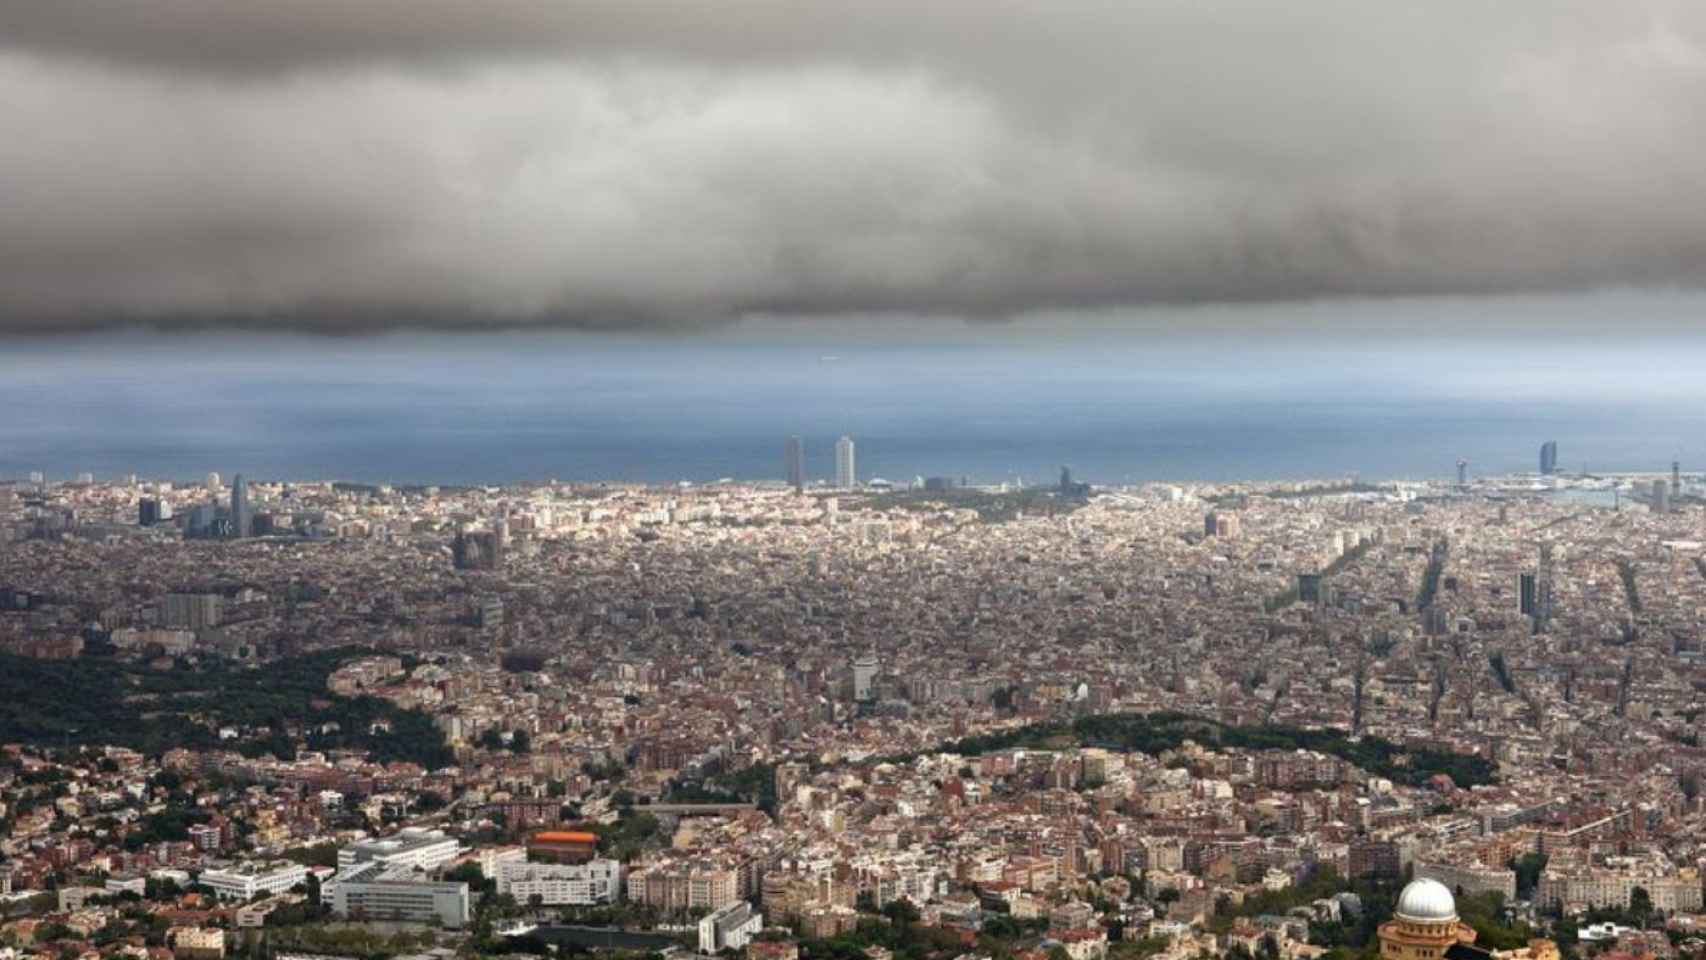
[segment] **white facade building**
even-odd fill
[[[616,860],[596,859],[582,864],[552,864],[507,860],[499,864],[495,880],[498,894],[511,894],[519,903],[528,904],[535,895],[543,905],[553,906],[566,905],[582,906],[613,903],[620,899],[622,888],[622,865]]]
[[[247,901],[259,894],[273,895],[285,892],[300,883],[306,883],[307,870],[303,865],[286,861],[261,862],[249,861],[227,868],[207,870],[200,874],[197,882],[208,887],[221,899]]]
[[[874,655],[864,655],[854,660],[852,667],[854,700],[868,701],[873,698],[875,681],[880,671],[880,663]]]
[[[704,917],[699,924],[699,950],[705,954],[715,954],[726,948],[737,950],[744,949],[754,935],[762,929],[763,923],[762,913],[753,910],[748,902],[740,901]]]
[[[340,872],[322,887],[322,899],[337,916],[369,919],[434,923],[442,927],[455,929],[466,925],[471,915],[469,889],[467,883],[420,880],[412,867],[404,866],[387,867],[376,862],[367,862]]]
[[[433,870],[459,855],[458,840],[439,831],[414,828],[406,828],[393,836],[354,843],[341,848],[338,853],[338,865],[340,872],[360,863],[377,863],[389,867],[408,867],[425,871]]]
[[[835,443],[835,479],[836,487],[842,489],[854,489],[857,478],[855,456],[855,445],[852,437],[844,435]]]

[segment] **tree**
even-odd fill
[[[444,873],[444,879],[449,882],[464,882],[472,889],[477,890],[483,888],[485,880],[482,869],[479,864],[472,862],[466,862]]]
[[[921,915],[917,908],[908,900],[903,898],[891,901],[882,908],[881,913],[898,925],[906,925],[920,921]]]
[[[1630,916],[1637,926],[1646,927],[1653,914],[1653,905],[1649,891],[1644,886],[1635,886],[1631,891],[1629,909]]]
[[[1539,878],[1548,860],[1545,854],[1530,853],[1512,860],[1509,865],[1515,873],[1518,898],[1528,899],[1537,886]]]

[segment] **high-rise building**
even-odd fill
[[[1656,479],[1652,482],[1651,491],[1651,503],[1653,512],[1660,513],[1669,513],[1670,507],[1669,484],[1663,479]]]
[[[841,489],[851,489],[856,486],[857,478],[855,459],[855,444],[850,436],[842,435],[835,444],[836,486]]]
[[[456,569],[475,570],[496,570],[502,568],[507,537],[498,531],[460,530],[452,541],[453,564]]]
[[[233,479],[231,491],[231,537],[242,538],[252,535],[253,529],[253,520],[248,498],[247,484],[242,474],[237,474]]]
[[[1541,475],[1551,475],[1557,472],[1557,442],[1550,440],[1543,443],[1540,449],[1539,464]]]
[[[196,594],[175,593],[166,595],[159,607],[161,625],[168,628],[198,630],[219,626],[222,621],[223,598],[215,594]]]
[[[1537,591],[1536,586],[1536,575],[1532,572],[1521,572],[1519,579],[1519,608],[1521,613],[1525,615],[1533,615],[1536,610]]]
[[[153,498],[141,498],[138,505],[138,522],[140,526],[146,527],[155,525],[161,521],[161,501]]]
[[[1673,499],[1679,497],[1681,493],[1680,464],[1679,460],[1673,460],[1671,467],[1671,478],[1670,482],[1671,490],[1671,495]]]
[[[194,538],[212,537],[217,518],[217,510],[214,504],[203,503],[192,506],[185,519],[184,527],[185,535]]]
[[[205,484],[207,490],[212,491],[216,491],[220,489],[221,485],[221,477],[218,472],[212,471],[207,474]]]
[[[1241,530],[1241,522],[1236,514],[1211,511],[1204,516],[1204,537],[1222,537],[1229,538],[1238,536]]]
[[[785,445],[785,462],[787,481],[797,493],[803,492],[806,476],[805,471],[803,442],[801,437],[794,435],[787,438]]]
[[[854,660],[852,667],[854,700],[867,701],[873,698],[875,681],[880,669],[879,661],[872,655],[864,655]]]
[[[1401,857],[1397,845],[1393,841],[1367,838],[1351,842],[1348,851],[1348,877],[1355,879],[1374,877],[1398,877],[1401,872]]]
[[[1459,459],[1456,464],[1457,486],[1465,488],[1468,484],[1468,462],[1463,459]]]
[[[1554,570],[1558,552],[1555,544],[1543,543],[1539,547],[1539,559],[1535,582],[1535,593],[1532,612],[1534,633],[1544,633],[1549,631],[1552,611],[1553,585]]]

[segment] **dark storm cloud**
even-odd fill
[[[752,313],[936,312],[995,316],[1048,307],[1698,285],[1706,270],[1705,166],[1706,10],[1686,2],[1316,3],[1057,0],[619,2],[384,0],[52,0],[0,0],[0,318],[14,329],[69,329],[116,323],[363,329],[400,325],[694,325]]]

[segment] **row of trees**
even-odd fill
[[[1306,729],[1283,726],[1231,726],[1213,720],[1176,713],[1087,715],[1070,722],[1048,722],[1017,727],[949,742],[937,750],[969,757],[1016,747],[1048,748],[1074,744],[1100,746],[1155,755],[1180,747],[1187,739],[1208,745],[1256,750],[1312,750],[1338,757],[1371,773],[1408,785],[1419,785],[1438,773],[1448,775],[1457,786],[1467,787],[1494,782],[1497,766],[1493,761],[1479,756],[1426,749],[1406,749],[1377,736],[1354,738],[1336,728]],[[892,762],[910,759],[909,754],[883,758]]]

